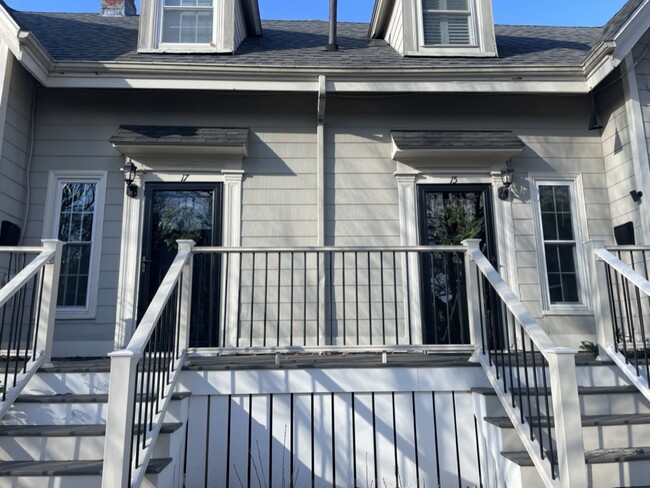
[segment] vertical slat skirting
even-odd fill
[[[477,444],[477,432],[473,415],[473,406],[469,392],[383,392],[379,393],[343,393],[254,395],[191,397],[187,440],[188,450],[186,474],[187,486],[234,487],[349,486],[414,486],[482,486]],[[206,448],[205,456],[201,451],[202,445]]]

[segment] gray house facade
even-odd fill
[[[103,1],[100,14],[35,13],[13,10],[0,1],[0,251],[4,252],[1,339],[8,360],[0,432],[0,473],[10,486],[459,486],[641,486],[650,471],[650,447],[642,440],[650,423],[646,330],[650,312],[647,254],[650,244],[650,212],[644,209],[650,190],[650,6],[648,0],[631,0],[602,28],[493,25],[491,0],[377,0],[370,24],[338,23],[332,39],[330,22],[261,20],[256,0],[143,0],[139,14],[130,1]],[[70,427],[101,431],[93,448],[82,432],[68,435],[70,453],[55,440]],[[61,244],[41,262],[17,257],[58,240]],[[16,281],[21,269],[33,270],[34,282]],[[17,357],[35,366],[12,367]]]

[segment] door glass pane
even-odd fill
[[[423,255],[423,275],[425,291],[425,343],[436,344],[467,344],[470,340],[469,336],[465,273],[463,252],[434,252]],[[423,197],[425,220],[424,245],[459,245],[464,239],[481,239],[484,252],[486,248],[486,208],[484,191],[425,191]]]
[[[211,189],[156,189],[146,194],[151,200],[147,226],[148,238],[143,246],[143,287],[140,305],[140,318],[152,299],[177,254],[177,239],[193,240],[197,246],[212,246],[217,244],[215,229],[215,191]],[[210,254],[198,254],[193,257],[193,278],[190,343],[191,347],[215,346],[217,341],[219,295],[218,290],[218,257]]]

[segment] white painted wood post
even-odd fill
[[[588,281],[591,288],[590,292],[596,327],[596,333],[600,359],[608,358],[607,347],[615,341],[612,330],[612,320],[609,297],[607,291],[607,278],[605,268],[596,255],[596,250],[604,248],[605,244],[604,240],[591,240],[584,243],[589,273],[589,277]]]
[[[130,484],[129,476],[131,460],[131,448],[133,441],[132,429],[134,412],[133,405],[136,392],[136,371],[137,365],[142,355],[129,350],[121,350],[109,353],[111,363],[106,428],[102,482],[102,488],[128,488]]]
[[[557,451],[560,486],[564,488],[582,488],[587,486],[585,457],[575,362],[576,349],[558,347],[547,351],[545,355],[548,361]]]
[[[479,250],[480,239],[467,239],[461,242],[467,249],[465,256],[465,266],[468,314],[470,337],[471,343],[475,346],[477,353],[483,353],[482,335],[481,326],[481,310],[479,280],[477,273],[477,266],[470,256],[470,252],[474,250]]]
[[[180,297],[179,336],[179,345],[181,350],[186,350],[189,346],[191,314],[192,284],[193,256],[192,251],[195,245],[194,240],[178,240],[178,254],[189,253],[188,258],[185,263],[180,280],[182,293]]]
[[[36,331],[37,337],[36,351],[42,351],[44,356],[43,360],[45,364],[50,363],[52,355],[54,329],[58,292],[59,276],[63,244],[61,241],[50,239],[42,240],[44,251],[54,251],[54,256],[44,267],[40,309]]]

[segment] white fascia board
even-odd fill
[[[383,34],[389,14],[395,0],[378,0],[375,4],[373,11],[368,33],[369,38],[373,39]]]
[[[19,25],[15,21],[4,9],[0,7],[0,38],[9,48],[13,54],[23,65],[41,84],[45,84],[49,73],[49,69],[54,65],[53,61],[49,55],[31,33],[21,30]]]
[[[589,56],[585,62],[585,69],[588,85],[590,90],[594,88],[615,69],[616,69],[639,41],[644,34],[650,29],[650,0],[646,0],[628,20],[626,24],[622,27],[612,41],[603,44],[593,53]]]
[[[47,81],[47,86],[58,88],[113,88],[136,89],[171,89],[311,92],[319,90],[318,78],[322,75],[327,77],[327,92],[359,92],[364,91],[387,92],[486,92],[509,93],[563,93],[578,94],[589,93],[581,68],[544,69],[540,68],[486,69],[461,72],[451,69],[426,72],[419,70],[383,70],[356,72],[348,70],[325,69],[320,72],[314,68],[293,70],[289,73],[272,68],[238,69],[206,66],[114,65],[79,63],[59,63],[53,69]]]

